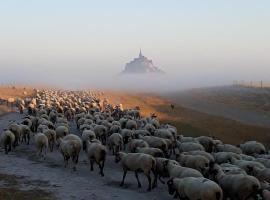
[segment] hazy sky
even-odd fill
[[[174,86],[179,88],[230,83],[235,79],[242,80],[270,80],[270,0],[125,0],[98,0],[94,1],[86,0],[2,0],[0,4],[0,82],[38,82],[59,83],[66,86],[89,85],[102,86],[111,85],[135,85],[142,81],[137,77],[126,83],[132,79],[113,76],[123,69],[125,64],[138,55],[140,47],[142,48],[143,54],[154,61],[154,64],[162,68],[168,74],[160,78],[154,78],[153,83],[145,77],[141,78],[148,83],[149,87],[154,84],[161,84],[164,88]]]

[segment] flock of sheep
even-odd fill
[[[169,194],[181,199],[204,200],[237,199],[241,200],[254,199],[270,199],[270,155],[262,143],[254,141],[249,141],[238,146],[226,144],[216,138],[201,136],[196,138],[180,135],[174,126],[167,124],[161,124],[154,114],[148,117],[141,117],[139,106],[132,109],[124,109],[121,104],[112,106],[107,99],[101,99],[101,92],[37,90],[34,98],[17,99],[16,103],[21,113],[27,113],[20,123],[11,123],[1,134],[1,143],[7,154],[23,143],[29,144],[33,140],[39,157],[46,159],[46,152],[59,151],[64,159],[64,166],[67,167],[70,159],[74,171],[79,159],[80,152],[84,152],[89,160],[90,171],[94,169],[93,164],[98,165],[100,175],[105,176],[104,168],[108,154],[115,156],[115,160],[123,170],[123,176],[120,186],[124,185],[126,175],[128,171],[133,171],[137,181],[138,187],[142,187],[138,174],[142,172],[147,178],[148,182],[147,190],[149,191],[155,188],[160,181],[164,185],[166,180]],[[70,132],[70,123],[76,123],[79,134]]]

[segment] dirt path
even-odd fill
[[[83,152],[81,152],[77,171],[73,172],[70,166],[67,168],[63,168],[63,159],[60,153],[56,150],[47,154],[46,160],[42,160],[37,157],[33,143],[32,140],[30,145],[22,144],[13,152],[7,155],[4,154],[3,149],[0,150],[0,200],[1,196],[5,199],[19,200],[30,199],[40,200],[61,199],[79,200],[90,199],[98,200],[109,199],[117,199],[144,200],[173,199],[168,194],[166,185],[159,184],[159,187],[150,192],[146,192],[147,184],[146,178],[142,175],[139,176],[144,188],[137,189],[137,183],[134,174],[130,172],[127,175],[125,185],[122,189],[119,185],[122,177],[122,171],[119,165],[114,162],[114,157],[109,153],[104,169],[105,177],[101,177],[98,173],[96,165],[94,172],[90,172],[88,162]],[[0,132],[13,120],[20,121],[22,116],[17,113],[11,113],[0,118]],[[77,132],[72,122],[71,127],[72,133]],[[10,179],[16,181],[11,183]]]

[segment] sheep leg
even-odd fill
[[[145,174],[147,177],[149,185],[147,191],[151,191],[151,179],[150,172],[147,172],[147,175],[145,172]]]
[[[135,176],[137,180],[138,186],[138,188],[141,188],[141,184],[139,179],[137,171],[135,171]]]
[[[103,169],[104,165],[104,161],[102,165],[99,161],[99,165],[98,163],[100,170],[100,175],[103,176],[104,176]]]
[[[161,179],[161,178],[160,174],[158,178],[159,180],[162,184],[165,184],[165,181]]]
[[[157,169],[152,169],[154,168],[151,169],[154,175],[154,179],[153,183],[152,188],[155,188],[157,186],[157,182],[158,174],[156,170]],[[149,174],[150,174],[150,173],[149,172]]]
[[[9,144],[9,148],[8,150],[7,145],[5,145],[5,154],[9,154],[7,153],[9,152],[11,148],[10,149],[10,145]]]
[[[90,171],[91,171],[95,170],[93,168],[94,160],[92,158],[90,161]]]
[[[27,145],[29,145],[30,138],[30,134],[28,134],[27,137]]]
[[[127,172],[127,170],[125,168],[124,171],[122,181],[120,185],[121,186],[125,185],[124,184],[124,182]]]

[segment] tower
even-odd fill
[[[140,48],[139,58],[143,57],[142,52],[141,54],[141,50]]]

